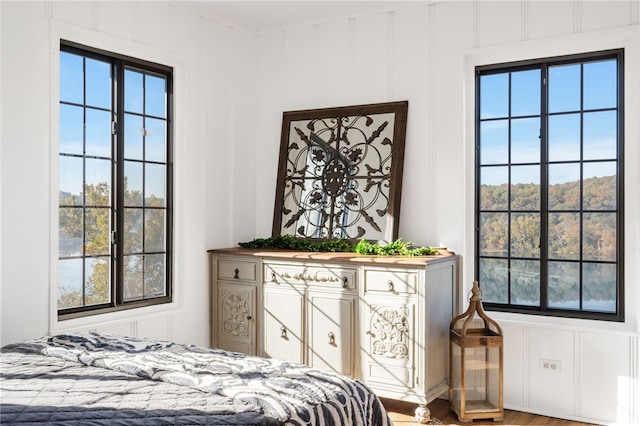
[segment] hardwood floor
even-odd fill
[[[504,420],[497,422],[489,420],[475,420],[471,422],[464,423],[459,421],[456,414],[449,409],[449,401],[442,399],[437,399],[428,405],[432,418],[437,418],[445,425],[467,425],[471,426],[484,425],[541,425],[564,426],[592,426],[591,424],[543,416],[516,411],[508,410],[504,410]],[[415,404],[385,399],[381,399],[391,418],[395,426],[419,426],[414,417]]]

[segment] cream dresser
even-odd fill
[[[211,250],[212,346],[227,350],[297,362],[354,376],[364,381],[381,397],[417,403],[416,416],[418,421],[428,422],[429,414],[425,405],[448,389],[448,328],[451,318],[458,313],[458,256],[443,249],[439,255],[426,257],[366,256],[349,253],[313,253],[282,250],[266,250],[231,248]]]

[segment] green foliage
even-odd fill
[[[485,256],[480,262],[480,283],[485,301],[538,306],[541,302],[540,288],[541,272],[540,258],[541,244],[546,239],[546,251],[551,261],[547,265],[548,301],[551,306],[568,306],[571,310],[580,308],[579,303],[607,302],[616,300],[616,282],[615,265],[593,263],[589,261],[615,262],[617,254],[617,237],[619,230],[616,221],[616,175],[585,179],[582,183],[582,189],[579,181],[549,185],[548,203],[549,211],[547,216],[548,236],[541,236],[540,189],[539,184],[489,185],[481,186],[480,206],[483,211],[480,215],[480,255]],[[526,260],[506,260],[509,256]]]
[[[82,240],[81,254],[85,256],[85,266],[91,273],[84,277],[84,290],[61,279],[59,283],[58,300],[58,308],[63,309],[108,302],[111,294],[110,239],[111,235],[110,213],[111,188],[107,182],[100,182],[96,184],[85,184],[83,193],[76,195],[60,193],[59,232],[67,238]],[[124,283],[125,299],[132,300],[163,294],[165,282],[165,262],[163,254],[143,254],[142,250],[160,252],[165,250],[165,211],[161,209],[143,209],[142,207],[164,207],[164,200],[152,195],[145,200],[139,190],[130,190],[125,179],[125,198],[127,206],[139,206],[127,208],[123,216],[124,234],[124,250],[131,255],[125,256],[124,266]]]
[[[353,251],[353,244],[346,240],[340,239],[323,241],[299,238],[289,235],[255,239],[251,241],[238,243],[240,247],[247,248],[287,249],[310,252],[349,252]]]
[[[415,256],[434,255],[438,253],[438,250],[430,247],[422,247],[412,248],[412,244],[401,240],[403,239],[398,239],[388,244],[384,245],[369,242],[363,239],[355,246],[355,252],[359,254],[372,255],[390,255]]]
[[[386,245],[382,245],[369,242],[363,238],[359,243],[355,245],[344,239],[339,239],[323,241],[299,238],[294,236],[287,235],[281,236],[254,239],[252,241],[239,243],[239,247],[248,248],[285,249],[312,252],[354,252],[359,254],[374,255],[393,255],[414,256],[433,255],[438,253],[437,249],[426,247],[412,248],[411,243],[405,242],[399,239]]]

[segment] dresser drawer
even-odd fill
[[[365,270],[364,289],[365,293],[378,293],[401,294],[412,294],[416,293],[418,277],[416,272],[401,270],[393,271],[395,270]]]
[[[233,258],[219,258],[217,262],[217,278],[223,280],[238,280],[255,282],[257,277],[257,262],[241,260]]]
[[[300,264],[301,265],[264,263],[264,279],[266,283],[313,286],[319,288],[340,288],[352,290],[356,289],[356,270],[339,266],[325,265],[319,266]]]

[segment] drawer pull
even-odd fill
[[[347,288],[348,286],[348,277],[344,276],[342,279],[342,286],[343,288]]]
[[[271,277],[271,281],[275,283],[276,281],[277,283],[277,277],[275,272],[272,272]]]
[[[388,287],[388,290],[391,292],[395,291],[394,290],[394,283],[390,280],[389,279],[387,283]]]
[[[282,326],[280,329],[281,334],[281,338],[286,339],[288,339],[287,335],[287,331],[286,327]]]
[[[238,268],[235,268],[234,273],[234,279],[239,279],[239,272],[240,272]]]
[[[335,334],[333,332],[329,332],[328,334],[329,340],[329,345],[334,346],[336,346],[335,338]]]
[[[251,320],[252,318],[252,316],[251,315],[247,315],[246,318],[247,320]]]

